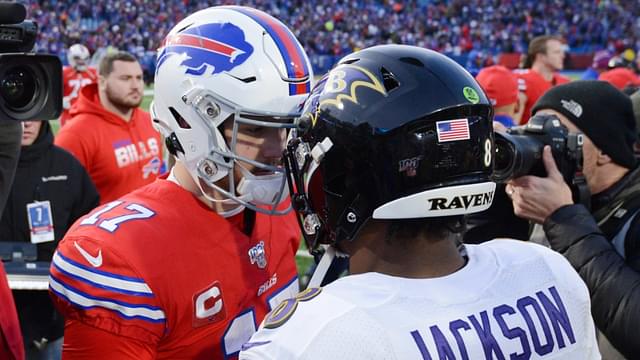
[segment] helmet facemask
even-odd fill
[[[205,89],[194,87],[182,97],[183,102],[192,109],[191,114],[197,116],[199,123],[205,125],[210,151],[195,162],[184,162],[187,168],[205,198],[215,203],[228,204],[238,204],[235,209],[220,214],[230,216],[246,207],[255,211],[269,214],[280,215],[287,213],[292,207],[283,208],[279,206],[288,195],[288,191],[284,170],[280,164],[266,163],[240,155],[235,150],[239,143],[240,127],[244,125],[267,128],[269,132],[279,129],[288,129],[293,127],[293,120],[297,114],[265,112],[244,108]],[[225,125],[229,126],[231,121],[231,136],[227,138],[224,134]],[[176,121],[186,123],[186,126],[191,127],[190,122],[182,117]],[[249,171],[250,167],[261,174],[257,175]],[[200,131],[191,128],[185,131]],[[187,138],[186,134],[178,137]],[[179,160],[181,154],[176,154]]]

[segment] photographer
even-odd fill
[[[544,148],[543,159],[548,176],[544,177],[528,176],[517,178],[508,183],[506,192],[512,199],[516,215],[542,224],[551,248],[563,254],[578,271],[590,290],[594,320],[601,333],[599,339],[601,351],[605,359],[621,359],[616,349],[630,359],[640,354],[640,344],[634,331],[640,320],[640,264],[640,217],[636,216],[640,206],[640,176],[633,150],[636,133],[636,127],[630,99],[610,84],[602,81],[577,81],[553,88],[541,97],[533,108],[534,114],[554,114],[572,132],[584,132],[583,157],[583,170],[591,195],[591,211],[582,205],[573,203],[571,191],[557,167],[548,145]]]

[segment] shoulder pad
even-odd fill
[[[320,294],[322,290],[321,286],[316,288],[309,288],[299,293],[296,297],[288,299],[282,302],[267,315],[264,322],[264,328],[273,329],[280,327],[291,317],[297,308],[299,302],[308,301],[314,298]]]

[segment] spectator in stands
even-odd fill
[[[591,209],[573,203],[571,191],[556,166],[548,146],[544,150],[543,157],[548,177],[525,176],[515,179],[507,185],[507,193],[512,199],[516,215],[543,225],[543,229],[551,248],[563,254],[580,274],[590,290],[592,303],[592,312],[596,325],[600,331],[599,344],[604,359],[622,359],[617,351],[630,359],[636,359],[640,351],[640,343],[634,330],[640,321],[640,204],[640,171],[632,148],[636,139],[636,127],[631,101],[613,86],[603,81],[577,81],[552,88],[540,98],[533,108],[534,114],[553,114],[572,132],[579,131],[585,134],[583,151],[584,157],[583,171],[591,193]]]
[[[600,50],[594,54],[593,61],[591,67],[585,70],[581,76],[581,80],[596,80],[600,74],[608,69],[608,64],[612,57],[611,53],[607,50]]]
[[[0,261],[0,304],[3,304],[0,307],[0,359],[13,360],[25,360],[25,355],[22,336],[14,302],[2,261]]]
[[[494,120],[508,128],[518,124],[513,118],[518,112],[518,81],[517,76],[504,66],[498,65],[494,65],[481,70],[475,78],[485,91],[493,106],[494,110]]]
[[[24,242],[37,244],[38,252],[37,261],[50,261],[57,244],[74,221],[98,205],[99,200],[97,191],[83,167],[71,154],[53,144],[53,135],[48,121],[29,121],[24,123],[20,156],[13,184],[0,223],[0,241]],[[59,359],[61,351],[61,339],[63,332],[63,320],[54,308],[47,291],[14,291],[14,295],[28,359]]]
[[[640,85],[640,78],[631,68],[625,67],[619,67],[604,72],[599,75],[598,80],[606,81],[610,83],[618,89],[628,94],[634,93]]]
[[[63,111],[60,117],[60,125],[64,126],[66,122],[70,117],[69,111],[71,107],[75,102],[79,94],[80,89],[86,85],[97,82],[97,72],[95,68],[89,66],[90,54],[88,49],[83,44],[74,44],[69,49],[67,54],[68,58],[69,66],[65,66],[63,70]]]
[[[632,1],[507,1],[483,0],[468,2],[447,0],[443,1],[404,1],[401,7],[377,0],[361,0],[349,5],[333,0],[304,1],[300,0],[287,0],[276,2],[260,0],[246,0],[243,4],[259,8],[280,18],[291,25],[317,67],[326,70],[339,58],[352,51],[377,44],[396,42],[435,49],[460,58],[465,63],[464,57],[478,51],[492,55],[504,52],[524,53],[531,36],[543,34],[550,29],[558,31],[567,41],[567,45],[575,52],[586,53],[605,48],[624,48],[638,43],[640,37],[636,27],[636,16],[640,11],[640,2]],[[98,2],[74,1],[43,1],[25,0],[29,7],[29,17],[37,20],[41,28],[38,35],[37,49],[57,53],[64,58],[66,47],[77,42],[84,44],[93,52],[110,44],[133,53],[140,58],[143,70],[153,75],[155,52],[164,34],[186,15],[207,6],[207,2],[178,0],[156,1],[133,0],[129,1],[106,0]],[[223,3],[238,3],[228,0]]]
[[[78,101],[71,111],[73,121],[61,129],[55,140],[56,144],[71,152],[87,170],[99,192],[101,203],[107,203],[131,191],[154,181],[160,172],[162,161],[160,135],[153,127],[149,114],[139,107],[143,97],[142,69],[134,56],[125,52],[107,53],[99,64],[99,83],[85,86],[81,91]]]
[[[534,38],[530,43],[528,50],[522,66],[524,70],[518,72],[520,84],[520,91],[525,95],[524,99],[524,104],[520,122],[522,124],[527,123],[531,115],[531,109],[538,99],[549,89],[554,86],[568,82],[570,80],[557,72],[562,70],[565,56],[564,45],[561,38],[554,36],[545,35]]]

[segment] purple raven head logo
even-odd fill
[[[158,57],[157,72],[168,57],[178,54],[187,54],[187,58],[179,64],[186,68],[185,73],[198,76],[203,75],[209,67],[210,74],[214,74],[229,71],[247,60],[254,50],[251,44],[246,41],[244,32],[237,26],[230,23],[215,23],[191,27],[179,33],[171,35],[165,39]]]

